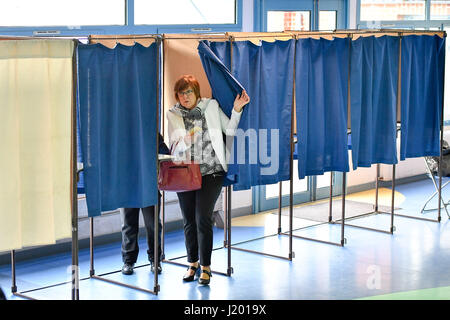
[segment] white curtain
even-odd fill
[[[0,41],[0,252],[30,246],[52,244],[59,239],[71,237],[71,207],[70,202],[71,126],[72,80],[72,59],[74,48],[72,40],[8,40]]]

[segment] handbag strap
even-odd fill
[[[175,141],[171,146],[169,151],[171,155],[173,154],[173,150],[175,149],[179,142],[180,141]]]

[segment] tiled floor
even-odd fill
[[[183,283],[182,276],[186,268],[165,263],[159,279],[160,291],[158,296],[89,278],[89,250],[82,250],[79,255],[80,265],[80,300],[111,299],[150,299],[154,300],[217,299],[233,300],[246,299],[273,299],[280,300],[303,299],[357,299],[370,297],[392,299],[403,298],[450,299],[450,272],[450,223],[446,213],[442,209],[442,221],[437,223],[396,216],[394,222],[396,229],[394,235],[347,226],[344,233],[347,241],[344,247],[295,238],[292,242],[295,255],[293,261],[232,249],[231,262],[234,273],[229,277],[217,274],[213,275],[210,286],[200,286],[196,282]],[[20,292],[70,280],[71,255],[69,253],[30,261],[17,263],[17,284]],[[433,191],[431,179],[397,186],[399,213],[419,216],[436,217],[436,211],[424,215],[419,213],[422,204]],[[250,217],[233,220],[232,243],[276,233],[277,215],[266,213]],[[95,273],[100,274],[121,269],[120,242],[95,248]],[[275,235],[253,241],[242,243],[239,247],[288,257],[289,252],[289,237],[285,235]],[[322,224],[293,232],[298,235],[339,242],[341,228],[340,224]],[[148,266],[136,268],[135,275],[125,276],[118,272],[105,277],[153,290],[154,285],[153,278]],[[227,272],[227,249],[223,249],[223,230],[215,229],[215,248],[212,260],[214,270]],[[166,234],[165,249],[167,258],[183,256],[185,252],[182,230]],[[71,299],[70,283],[27,293],[38,299]],[[386,214],[377,214],[351,221],[355,224],[389,230],[390,216]],[[9,265],[0,266],[0,285],[6,292],[8,299],[21,299],[10,294],[11,272]],[[294,228],[309,225],[310,221],[294,219]],[[145,254],[139,256],[138,265],[146,264]],[[450,199],[450,188],[442,193],[445,199]],[[283,231],[287,231],[287,217],[283,216]],[[145,240],[141,240],[140,246],[143,253],[146,248]],[[182,257],[178,262],[186,262]],[[385,194],[390,197],[389,189]]]

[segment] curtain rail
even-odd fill
[[[165,40],[212,40],[228,40],[228,37],[224,35],[225,36],[219,37],[164,37],[163,35],[162,39]]]
[[[446,31],[442,30],[420,30],[398,29],[336,29],[338,30],[320,31],[286,31],[284,32],[289,33],[307,35],[317,35],[348,34],[366,34],[375,33],[373,34],[380,33],[393,33],[404,34],[408,33],[417,34],[429,33],[434,34],[442,33],[446,36]]]
[[[0,40],[29,40],[44,39],[49,40],[56,39],[60,40],[61,39],[71,40],[88,39],[89,36],[18,36],[0,35]]]
[[[442,34],[443,38],[447,36],[446,30],[414,30],[392,29],[379,29],[375,30],[363,29],[338,29],[331,31],[286,31],[285,34],[279,33],[267,34],[239,35],[232,32],[223,34],[223,36],[208,36],[208,34],[202,34],[198,36],[184,37],[167,37],[163,34],[135,35],[131,35],[123,36],[119,35],[112,37],[107,37],[103,36],[99,37],[88,35],[90,36],[18,36],[0,35],[0,40],[21,40],[44,39],[69,39],[108,40],[143,40],[150,39],[177,40],[225,40],[231,36],[235,39],[266,38],[271,38],[294,37],[301,35],[325,35],[327,36],[347,34],[351,35],[368,34],[393,33],[398,34],[399,37],[403,34]]]
[[[127,36],[119,36],[121,35],[116,36],[114,35],[110,37],[99,37],[90,35],[88,38],[90,40],[136,40],[142,40],[155,39],[161,38],[161,35],[145,35]]]

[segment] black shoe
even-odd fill
[[[160,263],[158,263],[158,268],[157,266],[158,274],[160,274],[162,273],[162,268]],[[155,271],[155,267],[154,262],[151,261],[151,272],[154,273]]]
[[[134,272],[133,271],[134,264],[129,263],[125,263],[122,268],[122,270],[121,270],[124,275],[130,275]]]
[[[193,270],[194,272],[194,274],[190,276],[183,275],[183,281],[188,282],[194,281],[195,275],[199,275],[200,268],[200,264],[198,267],[193,266],[189,266],[187,270]]]
[[[212,277],[212,273],[208,270],[206,269],[202,269],[201,272],[207,274],[209,277],[205,279],[206,278],[199,278],[198,280],[199,284],[208,285],[210,282],[210,278]]]

